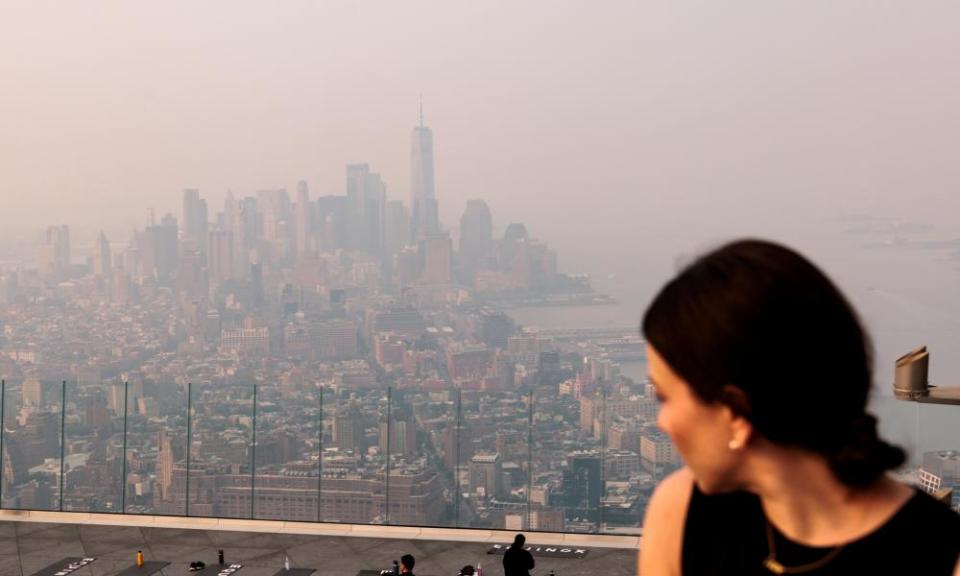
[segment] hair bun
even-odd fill
[[[841,482],[855,486],[862,486],[870,484],[888,470],[896,469],[906,461],[906,453],[900,448],[892,445],[879,438],[877,432],[877,419],[869,414],[865,414],[851,422],[846,435],[840,441],[837,449],[826,456],[831,469]]]

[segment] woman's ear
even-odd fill
[[[735,415],[731,421],[731,438],[729,441],[729,446],[731,450],[738,450],[747,446],[750,442],[752,438],[754,430],[752,423],[743,416]]]
[[[750,402],[745,393],[741,388],[731,385],[725,385],[721,392],[721,402],[728,408],[730,415],[730,436],[729,445],[732,451],[746,447],[752,438],[754,430],[751,422],[748,417],[751,412]]]

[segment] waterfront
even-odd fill
[[[875,351],[875,385],[870,409],[878,416],[882,435],[906,448],[914,462],[922,451],[960,449],[960,407],[910,404],[894,400],[891,387],[894,359],[918,345],[928,345],[931,351],[931,383],[945,385],[960,384],[960,358],[950,353],[960,347],[960,306],[955,297],[960,289],[960,276],[950,253],[918,247],[918,243],[902,245],[866,241],[872,238],[849,234],[843,222],[826,222],[822,238],[798,245],[834,278],[856,307],[873,340]],[[673,256],[660,254],[656,260],[649,259],[647,268],[661,271],[661,275],[618,269],[616,262],[626,261],[627,256],[621,252],[593,262],[591,280],[595,289],[617,300],[617,304],[601,306],[515,308],[508,312],[518,324],[547,330],[558,329],[639,326],[644,309],[661,283],[667,279]],[[623,374],[638,381],[644,377],[646,368],[642,361],[621,364]],[[829,388],[822,387],[808,392],[821,394],[829,402]],[[929,279],[923,283],[914,282],[915,277]],[[817,343],[811,342],[811,355]]]

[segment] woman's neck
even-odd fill
[[[821,456],[802,450],[771,446],[758,452],[751,462],[747,489],[759,495],[766,518],[789,539],[808,546],[834,546],[863,537],[881,526],[894,515],[913,493],[911,489],[885,476],[866,487],[850,487],[839,481]]]

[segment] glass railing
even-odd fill
[[[94,384],[77,382],[5,381],[2,385],[2,479],[0,497],[1,508],[41,510],[540,531],[638,534],[644,507],[656,480],[678,464],[652,428],[655,415],[650,399],[622,388],[582,387],[575,383],[508,390],[494,384],[428,387],[381,386],[367,374],[321,382],[289,379],[256,384],[238,379],[213,382],[114,382]]]
[[[681,463],[668,437],[655,428],[657,402],[628,378],[615,385],[585,377],[549,385],[507,389],[495,382],[466,382],[461,388],[438,385],[380,386],[374,374],[346,374],[320,381],[290,379],[254,383],[240,379],[214,382],[56,382],[36,380],[3,381],[0,390],[0,509],[112,513],[606,534],[638,534],[646,504],[657,482]],[[929,469],[919,483],[937,481]],[[938,455],[953,464],[956,454]]]

